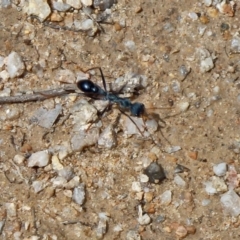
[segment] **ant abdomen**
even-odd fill
[[[99,89],[92,81],[88,80],[79,80],[81,81],[77,82],[77,87],[82,91],[85,93],[99,93]]]

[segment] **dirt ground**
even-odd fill
[[[128,1],[120,0],[112,8],[108,18],[99,23],[99,31],[93,36],[89,33],[54,29],[28,17],[22,10],[12,7],[0,9],[0,56],[7,57],[13,50],[22,57],[26,69],[22,76],[4,81],[0,80],[1,91],[10,87],[12,96],[22,91],[41,90],[59,87],[63,85],[56,76],[59,69],[69,69],[75,73],[95,66],[101,66],[108,83],[129,72],[143,75],[147,77],[148,86],[140,91],[135,101],[144,103],[147,108],[151,107],[165,122],[164,126],[152,134],[153,141],[137,134],[127,138],[120,126],[117,135],[117,146],[111,149],[101,148],[96,144],[81,151],[70,151],[59,163],[64,167],[69,167],[85,186],[86,197],[83,205],[76,204],[72,199],[73,188],[57,187],[52,183],[58,175],[50,163],[45,167],[28,167],[27,160],[32,153],[62,145],[69,145],[72,125],[70,120],[62,121],[72,103],[68,97],[58,97],[44,101],[1,105],[0,160],[0,201],[1,239],[127,239],[141,239],[145,240],[158,239],[239,239],[240,216],[232,216],[224,213],[220,200],[222,194],[229,189],[210,195],[206,192],[204,183],[214,176],[213,165],[224,162],[235,167],[237,173],[240,173],[239,156],[240,139],[239,54],[232,49],[231,44],[240,27],[239,14],[239,1],[235,1],[232,17],[230,12],[219,12],[214,5],[208,7],[201,1]],[[50,130],[29,121],[39,107],[50,108],[59,102],[64,110]],[[154,184],[141,182],[141,175],[146,165],[153,161],[160,163],[166,172],[167,178],[159,184]],[[201,49],[206,49],[214,63],[213,69],[201,70]],[[178,174],[185,182],[184,186],[177,185],[174,179],[177,163],[187,168],[183,172]],[[139,224],[139,207],[151,218],[150,223]],[[167,190],[171,190],[172,198],[168,204],[161,203],[160,196]],[[102,120],[103,128],[115,121],[116,114],[110,114]],[[45,182],[42,191],[35,192],[32,184],[35,180]],[[4,118],[4,113],[18,109],[17,117],[12,119]],[[102,237],[96,233],[101,230],[99,213],[105,214]],[[183,102],[189,103],[189,107],[183,111],[179,111],[178,106]],[[16,155],[24,156],[25,160],[21,164],[13,160]],[[136,192],[132,185],[134,182],[141,183],[142,190]],[[181,146],[180,150],[170,153],[165,150],[173,146]],[[77,12],[64,13],[63,18],[75,17]],[[234,192],[239,193],[240,189],[237,185]],[[97,16],[103,12],[95,10]],[[100,78],[96,70],[96,78]],[[224,176],[220,178],[227,182]],[[77,98],[89,99],[81,96]],[[114,24],[103,24],[109,22]]]

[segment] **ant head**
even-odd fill
[[[145,108],[144,104],[136,102],[132,104],[130,111],[131,111],[131,115],[138,117],[139,117],[143,116],[145,112]]]
[[[85,93],[98,93],[99,90],[97,86],[90,80],[86,80],[88,79],[84,80],[81,80],[77,82],[77,87],[82,91]]]

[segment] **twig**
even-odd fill
[[[0,104],[19,103],[29,102],[38,101],[42,101],[46,99],[54,97],[59,96],[65,95],[76,91],[77,90],[77,86],[74,84],[68,84],[70,85],[66,85],[61,88],[54,89],[48,90],[38,91],[34,91],[33,94],[21,95],[14,96],[0,97]]]

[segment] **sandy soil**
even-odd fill
[[[166,123],[164,127],[152,134],[159,144],[136,135],[127,138],[120,130],[117,134],[118,145],[110,150],[100,148],[96,145],[85,149],[81,152],[72,152],[60,162],[65,167],[71,167],[75,175],[80,177],[80,182],[86,183],[86,201],[81,207],[71,200],[72,189],[55,188],[51,181],[58,175],[50,166],[43,168],[29,168],[26,161],[19,165],[12,160],[18,153],[23,156],[61,144],[67,144],[70,138],[72,125],[69,119],[60,124],[70,105],[68,97],[21,104],[1,105],[1,113],[17,108],[20,114],[16,119],[1,121],[0,178],[1,194],[0,198],[1,220],[6,219],[0,239],[36,239],[31,236],[37,236],[41,239],[97,239],[96,230],[99,223],[99,213],[104,212],[108,216],[107,229],[103,239],[178,239],[182,237],[186,239],[239,239],[239,217],[234,217],[224,214],[220,201],[222,191],[212,195],[207,195],[203,183],[214,176],[212,165],[223,162],[234,165],[238,174],[240,172],[239,157],[236,145],[239,141],[239,54],[232,54],[231,41],[239,29],[239,6],[235,5],[235,15],[231,16],[215,11],[215,7],[207,7],[199,1],[120,1],[112,9],[112,15],[106,20],[115,24],[99,24],[104,30],[92,37],[86,33],[53,29],[28,18],[24,13],[13,8],[1,9],[0,55],[6,57],[12,50],[22,56],[26,69],[23,76],[0,83],[2,89],[9,86],[13,95],[23,90],[40,90],[58,87],[62,84],[56,78],[56,72],[60,69],[69,69],[75,72],[99,65],[103,70],[108,83],[128,72],[145,75],[148,80],[148,86],[142,90],[135,100],[145,104],[146,107],[167,108],[154,110]],[[45,129],[30,122],[33,112],[42,106],[54,106],[58,100],[63,106],[63,113],[51,129]],[[145,164],[155,160],[164,167],[168,178],[159,184],[142,183],[142,191],[135,193],[132,188],[133,181],[138,183]],[[201,72],[198,49],[207,49],[214,60],[214,68],[206,72]],[[183,188],[174,182],[174,170],[178,163],[190,169],[179,174],[186,184]],[[141,226],[138,221],[139,206],[151,217],[151,223]],[[159,197],[165,190],[170,190],[172,194],[171,204],[162,205]],[[38,194],[33,190],[32,183],[37,180],[44,181],[45,187]],[[116,113],[103,119],[103,127],[115,121]],[[180,113],[177,106],[182,102],[189,102],[189,109]],[[180,146],[181,150],[168,154],[165,149],[171,146]],[[5,203],[12,203],[16,213],[5,213],[9,206]],[[191,71],[184,77],[179,70],[183,66]],[[126,41],[134,41],[135,49],[126,48]],[[194,20],[187,14],[198,13],[198,19]],[[139,234],[133,238],[128,237],[131,232]],[[210,200],[208,205],[203,206],[202,200]],[[179,226],[188,231],[186,237]],[[45,62],[45,68],[41,67],[40,60]],[[120,26],[122,21],[126,21],[126,27]],[[206,27],[202,35],[198,32]],[[116,231],[116,225],[122,229]],[[239,193],[239,187],[234,190]]]

